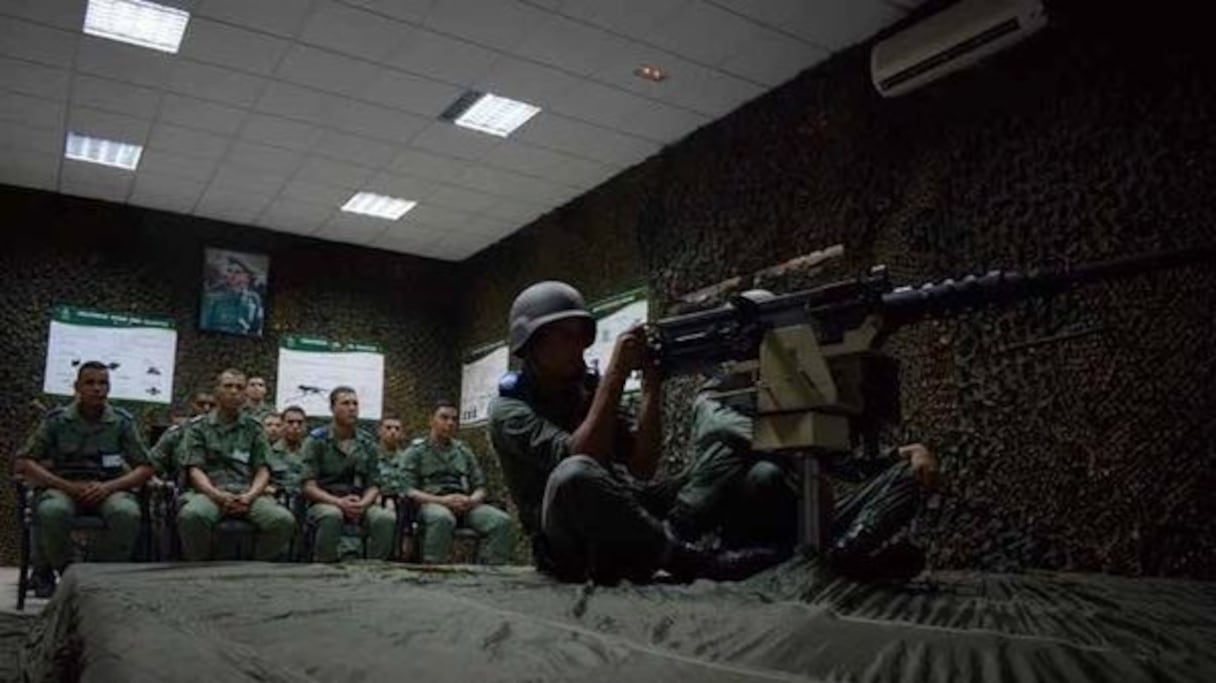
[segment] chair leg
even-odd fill
[[[26,595],[29,589],[31,556],[31,539],[32,531],[28,523],[23,522],[20,552],[20,563],[18,581],[18,591],[16,608],[19,612],[24,610]]]

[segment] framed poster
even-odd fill
[[[50,395],[73,396],[78,367],[88,361],[100,361],[109,368],[110,384],[109,398],[164,404],[171,403],[175,367],[176,335],[173,320],[123,313],[114,313],[81,308],[67,305],[58,305],[53,308],[49,329],[43,391]]]
[[[268,281],[269,259],[267,255],[212,248],[205,248],[204,253],[204,262],[199,324],[201,330],[256,337],[262,336],[265,319],[265,299]]]
[[[507,371],[509,366],[509,353],[505,342],[498,341],[470,351],[462,368],[462,374],[460,404],[460,427],[472,426],[488,421],[488,410],[490,403],[498,392],[498,382]]]
[[[275,406],[278,411],[293,405],[303,408],[309,417],[330,417],[329,394],[337,386],[348,386],[356,390],[359,401],[359,420],[378,420],[382,415],[384,376],[384,356],[380,348],[373,344],[341,343],[315,337],[288,334],[280,340]]]

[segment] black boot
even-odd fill
[[[700,577],[717,581],[737,581],[742,580],[780,563],[789,557],[789,553],[779,548],[763,546],[721,551],[712,551],[702,550],[680,542],[673,547],[666,568],[676,578],[683,581],[690,581]]]
[[[40,568],[35,568],[30,578],[35,597],[40,598],[50,598],[54,593],[56,586],[56,576],[54,571],[49,567],[42,567]]]

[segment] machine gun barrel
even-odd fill
[[[984,274],[933,282],[915,287],[893,287],[885,269],[878,267],[865,276],[757,301],[735,296],[726,306],[667,318],[652,324],[649,337],[652,350],[667,375],[691,374],[727,361],[754,359],[767,330],[798,324],[811,324],[822,342],[827,344],[871,315],[879,317],[883,333],[928,318],[953,316],[977,309],[1000,306],[1023,299],[1058,294],[1088,283],[1118,279],[1183,265],[1216,263],[1216,245],[1131,256],[1058,270],[994,270]]]

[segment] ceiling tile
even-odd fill
[[[0,97],[0,120],[16,122],[38,127],[57,127],[62,125],[66,108],[62,102],[49,100],[12,93],[7,93]]]
[[[359,86],[355,94],[362,99],[415,113],[428,118],[436,118],[463,94],[463,88],[388,68],[380,68],[374,77]]]
[[[90,107],[108,111],[126,114],[145,119],[155,119],[161,98],[160,90],[133,85],[115,80],[78,74],[73,81],[71,98],[73,105]]]
[[[428,204],[470,213],[479,213],[498,201],[497,197],[482,192],[444,184],[434,184],[422,199]]]
[[[299,38],[300,42],[307,43],[378,62],[385,60],[402,45],[410,42],[416,29],[409,25],[365,10],[336,3],[329,0],[322,0],[317,3],[314,11]]]
[[[199,17],[192,17],[181,46],[180,56],[198,61],[234,68],[243,71],[270,74],[289,46],[287,41],[262,32],[257,32]]]
[[[231,135],[239,129],[247,110],[170,93],[166,95],[162,101],[160,111],[160,119],[166,122],[227,135]]]
[[[360,188],[374,173],[373,169],[317,156],[312,156],[307,159],[297,172],[294,179],[314,182],[351,189]]]
[[[413,201],[424,201],[432,193],[434,184],[424,178],[382,172],[365,182],[360,188],[367,191]]]
[[[287,174],[268,170],[234,165],[227,161],[218,167],[209,184],[208,191],[225,194],[246,194],[270,197],[276,195],[287,182]]]
[[[328,97],[327,112],[328,122],[334,127],[348,132],[389,141],[402,142],[407,141],[430,124],[430,119],[388,108],[364,103],[335,96]]]
[[[4,161],[0,165],[0,183],[53,191],[57,189],[60,159],[59,155],[19,149],[2,149],[0,153]]]
[[[472,42],[499,50],[510,51],[520,43],[529,28],[543,21],[548,13],[513,0],[438,0],[425,19],[425,26],[447,34],[459,36]]]
[[[406,215],[409,221],[415,222],[435,228],[454,229],[465,224],[473,218],[473,214],[449,208],[421,203]]]
[[[493,149],[501,142],[502,138],[459,127],[445,121],[434,121],[409,142],[411,146],[444,156],[476,161]]]
[[[323,92],[278,81],[271,81],[257,102],[255,109],[259,111],[278,115],[282,117],[319,123],[325,123],[328,115],[329,99]]]
[[[311,149],[321,137],[323,131],[315,126],[269,115],[253,113],[248,116],[240,133],[240,138],[275,146],[305,151]]]
[[[417,254],[420,249],[426,248],[438,242],[442,237],[433,233],[420,231],[410,232],[399,232],[387,229],[372,241],[369,246],[399,253],[412,254]]]
[[[207,159],[170,153],[159,149],[150,148],[144,150],[141,156],[137,175],[141,177],[148,176],[159,176],[180,181],[190,181],[198,183],[204,183],[209,180],[214,173],[217,163],[216,159]]]
[[[179,58],[168,83],[168,88],[173,91],[193,96],[240,106],[251,106],[262,91],[266,82],[264,78],[238,72],[227,68],[214,66]]]
[[[631,166],[661,149],[657,143],[555,115],[541,114],[538,118],[537,125],[523,129],[517,138],[521,141],[618,166]]]
[[[744,102],[762,93],[763,88],[756,84],[694,63],[654,48],[636,44],[638,58],[613,63],[594,76],[597,80],[626,89],[641,95],[698,112],[716,119],[732,110]],[[632,72],[638,62],[657,65],[666,70],[668,76],[664,81],[657,83],[636,77]]]
[[[251,169],[285,175],[289,174],[299,166],[305,156],[304,152],[260,144],[244,140],[238,140],[233,142],[226,158],[226,163]]]
[[[6,151],[19,150],[35,153],[41,153],[57,157],[64,153],[65,143],[65,133],[61,125],[52,127],[37,128],[14,122],[10,122],[0,126],[0,147]]]
[[[268,205],[258,219],[258,224],[279,230],[299,234],[308,235],[313,233],[330,219],[336,209],[332,206],[289,199],[280,198]]]
[[[157,123],[153,126],[148,144],[150,148],[172,153],[215,160],[223,156],[228,147],[228,139],[222,136],[164,123]]]
[[[433,0],[348,0],[349,4],[361,7],[378,14],[412,23],[418,23],[424,20],[433,4]]]
[[[646,41],[697,62],[713,65],[738,52],[741,47],[753,41],[763,29],[754,20],[706,3],[697,2],[689,4],[659,22],[643,36]]]
[[[60,29],[71,31],[79,31],[83,25],[85,10],[85,4],[79,0],[6,0],[2,12],[6,14],[23,18],[42,24],[48,24]]]
[[[520,226],[538,217],[547,211],[547,207],[542,204],[509,198],[503,198],[490,205],[483,213],[487,216],[515,223]]]
[[[225,23],[235,24],[289,38],[295,35],[304,22],[311,8],[311,3],[301,0],[203,0],[195,12],[197,16],[220,20]]]
[[[819,0],[813,3],[800,0],[716,0],[716,4],[748,15],[768,25],[833,51],[842,49],[867,39],[883,27],[893,22],[904,14],[903,10],[880,0]]]
[[[548,108],[581,83],[579,78],[556,69],[505,55],[490,70],[487,74],[477,81],[475,89],[523,101],[544,108]]]
[[[391,162],[399,151],[397,147],[380,141],[331,130],[324,130],[312,151],[317,154],[373,168],[383,168]]]
[[[85,107],[75,107],[70,110],[68,120],[68,129],[75,133],[111,140],[143,145],[147,138],[151,123],[148,119],[142,119]]]
[[[339,187],[321,182],[317,182],[301,179],[298,175],[289,181],[280,192],[283,198],[295,201],[307,201],[331,206],[335,210],[349,199],[353,194],[353,190],[349,187]]]
[[[366,84],[379,76],[381,68],[368,62],[297,44],[286,55],[276,70],[276,76],[285,80],[333,93],[356,95],[366,89]]]
[[[270,198],[264,196],[241,193],[232,193],[209,188],[199,200],[194,210],[195,214],[219,220],[241,224],[251,225],[264,208],[269,204]]]
[[[421,29],[411,42],[403,46],[386,61],[390,65],[414,73],[459,86],[468,86],[486,74],[499,57],[499,53],[467,41]]]
[[[160,88],[170,81],[176,56],[162,52],[83,34],[74,60],[77,71],[153,88]]]
[[[383,219],[377,219],[344,212],[337,212],[313,235],[320,238],[355,244],[367,244],[384,232],[390,222]]]
[[[7,19],[0,22],[0,54],[52,66],[66,67],[71,65],[78,33],[56,29],[17,19]]]
[[[69,86],[69,70],[62,68],[58,68],[15,59],[0,57],[0,86],[7,90],[48,99],[67,99]]]
[[[62,193],[119,202],[124,202],[130,192],[135,175],[127,171],[86,163],[66,160],[62,163],[59,186]]]
[[[627,35],[638,36],[645,34],[654,26],[691,3],[694,0],[614,0],[614,2],[604,2],[600,0],[564,0],[561,10],[564,14],[574,16]]]
[[[206,187],[206,183],[178,178],[145,173],[141,171],[137,174],[129,202],[141,206],[189,214]]]
[[[704,125],[710,123],[713,119],[700,113],[658,102],[650,102],[647,106],[631,113],[630,118],[620,129],[640,137],[665,143],[675,142]]]
[[[803,70],[820,62],[829,56],[829,52],[823,48],[766,29],[720,64],[721,70],[773,87],[788,81]]]
[[[444,155],[436,154],[413,148],[407,148],[399,153],[389,166],[390,170],[422,177],[428,177],[440,181],[449,181],[462,173],[470,167],[471,162]]]
[[[571,195],[570,188],[562,188],[553,183],[514,172],[502,171],[484,166],[479,166],[469,170],[458,179],[461,184],[502,197],[511,197],[547,203],[554,202],[563,202]]]
[[[585,75],[592,74],[603,68],[610,59],[620,56],[623,51],[629,49],[629,42],[617,37],[600,28],[555,14],[545,15],[541,22],[531,28],[527,36],[513,52],[518,55],[547,64],[565,71]]]

